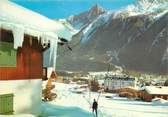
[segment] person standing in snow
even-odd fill
[[[94,113],[95,110],[96,116],[97,117],[97,112],[98,104],[96,100],[94,99],[92,106],[92,112]]]

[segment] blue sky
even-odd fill
[[[37,12],[48,17],[52,19],[67,18],[68,16],[78,14],[84,11],[86,11],[96,4],[98,4],[107,10],[116,10],[126,6],[129,4],[133,3],[138,0],[11,0],[14,2],[22,6]]]

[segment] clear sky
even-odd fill
[[[81,12],[86,11],[96,4],[98,4],[104,8],[104,9],[109,10],[116,10],[126,6],[138,0],[11,0],[14,2],[22,6],[37,12],[48,17],[52,19],[66,18],[69,16],[81,13]]]

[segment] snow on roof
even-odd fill
[[[7,94],[12,94],[14,92],[12,90],[6,89],[1,88],[0,91],[0,95]]]
[[[57,34],[58,36],[63,37],[67,39],[71,39],[71,38],[73,34],[66,26],[59,22],[56,22],[52,20],[47,18],[47,17],[41,15],[30,10],[20,6],[16,4],[6,0],[1,0],[0,3],[0,22],[3,27],[10,28],[12,27],[10,26],[18,25],[24,28],[26,32],[26,33],[30,34],[28,33],[32,34],[33,31],[33,35],[37,34],[36,36],[40,33],[44,33],[48,32],[53,33],[52,36],[51,34],[52,37],[55,32],[55,36]]]
[[[168,95],[168,87],[164,86],[146,86],[145,89],[149,94],[157,94]]]
[[[41,36],[41,41],[42,43],[46,43],[50,42],[50,54],[49,62],[50,64],[52,59],[53,61],[53,68],[55,68],[56,62],[57,44],[58,40],[58,36],[61,37],[65,38],[69,40],[71,39],[71,38],[76,32],[71,30],[69,27],[62,23],[57,21],[57,22],[47,18],[47,17],[41,15],[30,10],[20,6],[7,0],[0,0],[0,28],[10,30],[13,32],[14,38],[14,48],[17,49],[18,47],[22,47],[22,45],[24,38],[24,34],[27,34],[38,37],[39,40]]]

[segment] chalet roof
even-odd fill
[[[61,37],[70,40],[74,33],[75,35],[76,31],[74,31],[65,24],[60,22],[61,21],[54,21],[46,17],[32,11],[16,4],[11,2],[12,1],[4,0],[0,0],[0,29],[2,29],[11,30],[13,34],[14,38],[14,48],[17,49],[18,47],[22,47],[23,42],[24,38],[24,34],[28,34],[29,35],[38,37],[38,38],[42,44],[45,43],[49,43],[50,41],[50,49],[49,62],[50,64],[52,60],[55,69],[57,49],[58,37]]]
[[[60,38],[61,37],[68,39],[71,39],[72,35],[76,32],[74,30],[74,32],[67,27],[67,26],[62,23],[58,21],[54,21],[48,18],[30,10],[16,4],[6,0],[0,0],[0,26],[6,29],[11,29],[19,27],[20,30],[24,30],[25,33],[32,34],[30,35],[37,36],[48,35],[52,37],[57,37],[57,34]]]
[[[145,89],[146,92],[150,94],[157,94],[160,95],[158,94],[164,95],[168,95],[168,87],[164,86],[146,86]]]
[[[3,85],[0,89],[0,95],[7,94],[12,94],[13,92],[13,90],[11,89],[3,88]]]

